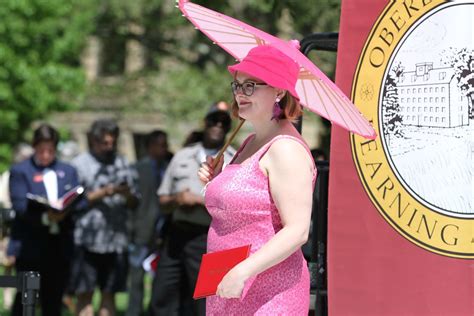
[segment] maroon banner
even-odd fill
[[[367,119],[371,120],[380,138],[372,142],[354,136],[336,126],[332,126],[328,227],[328,293],[329,315],[474,315],[474,227],[472,201],[465,202],[470,190],[459,176],[456,183],[448,183],[452,167],[466,168],[465,161],[436,168],[438,162],[426,151],[449,145],[474,123],[472,118],[466,120],[469,101],[461,88],[462,75],[456,75],[455,65],[456,55],[437,41],[437,36],[449,36],[449,26],[439,28],[444,22],[453,21],[452,15],[458,18],[457,29],[462,29],[463,19],[472,23],[473,6],[455,6],[452,2],[423,0],[390,1],[386,0],[343,0],[342,6],[336,78],[336,83],[354,102]],[[464,43],[472,49],[472,24],[466,24],[466,36],[445,44],[462,52]],[[442,93],[459,94],[454,108],[454,96],[446,102]],[[452,186],[456,187],[458,195],[450,193],[447,199],[442,194]],[[441,172],[447,183],[433,177]],[[437,55],[432,55],[424,49],[439,50]],[[433,156],[443,158],[446,150]],[[444,111],[445,107],[459,112]],[[458,117],[459,123],[451,123]],[[432,147],[419,144],[434,144]]]

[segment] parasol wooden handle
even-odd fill
[[[227,148],[233,140],[245,121],[244,119],[240,119],[240,121],[237,127],[235,128],[230,136],[222,148],[221,148],[213,162],[212,167],[214,169],[215,169],[219,162],[221,160],[224,153]]]

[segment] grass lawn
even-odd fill
[[[128,293],[121,293],[116,295],[117,312],[117,316],[124,316],[128,305]],[[145,278],[145,293],[144,306],[148,306],[151,294],[151,287],[152,279],[148,274]],[[3,299],[3,295],[4,289],[0,287],[0,316],[5,316],[10,315],[9,310],[4,310]],[[98,310],[99,302],[99,294],[100,293],[96,292],[93,299],[93,303],[96,311]],[[73,316],[73,314],[69,312],[65,309],[63,315],[66,316]],[[0,275],[4,275],[4,271],[3,267],[0,267]],[[40,315],[39,309],[35,315]],[[42,316],[47,316],[46,314]]]

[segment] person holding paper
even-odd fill
[[[8,254],[16,257],[15,266],[17,273],[23,271],[37,271],[41,273],[40,295],[42,315],[60,316],[62,306],[62,298],[66,284],[73,244],[72,239],[72,222],[67,212],[58,214],[52,210],[37,207],[28,201],[27,195],[32,194],[43,197],[48,200],[51,205],[55,204],[61,196],[78,185],[78,178],[76,170],[71,166],[56,159],[56,149],[59,139],[59,134],[52,126],[44,124],[40,126],[34,131],[33,142],[34,153],[32,157],[12,166],[10,173],[9,189],[12,206],[17,214],[12,227],[11,239],[8,248]],[[17,294],[12,310],[12,315],[17,316],[22,315],[21,290]]]
[[[272,46],[264,45],[252,49],[240,63],[229,67],[233,80],[231,85],[234,96],[232,108],[234,115],[251,123],[255,132],[245,140],[229,165],[222,170],[222,161],[213,169],[214,161],[210,156],[197,173],[200,179],[207,184],[205,202],[212,219],[208,235],[207,252],[215,252],[251,244],[250,255],[227,273],[217,287],[216,295],[207,298],[206,310],[209,315],[307,315],[309,307],[309,274],[306,262],[300,249],[307,239],[311,220],[312,194],[316,176],[316,170],[308,147],[292,123],[302,112],[295,86],[299,71],[298,65],[291,59]]]

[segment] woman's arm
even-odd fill
[[[226,275],[218,288],[218,295],[229,298],[234,297],[240,297],[245,281],[249,278],[258,274],[279,263],[288,257],[298,249],[307,241],[311,219],[313,184],[313,164],[309,155],[301,144],[289,139],[281,139],[274,143],[260,162],[260,166],[263,172],[267,174],[269,179],[271,195],[279,211],[283,227],[279,232],[260,249],[235,267]]]

